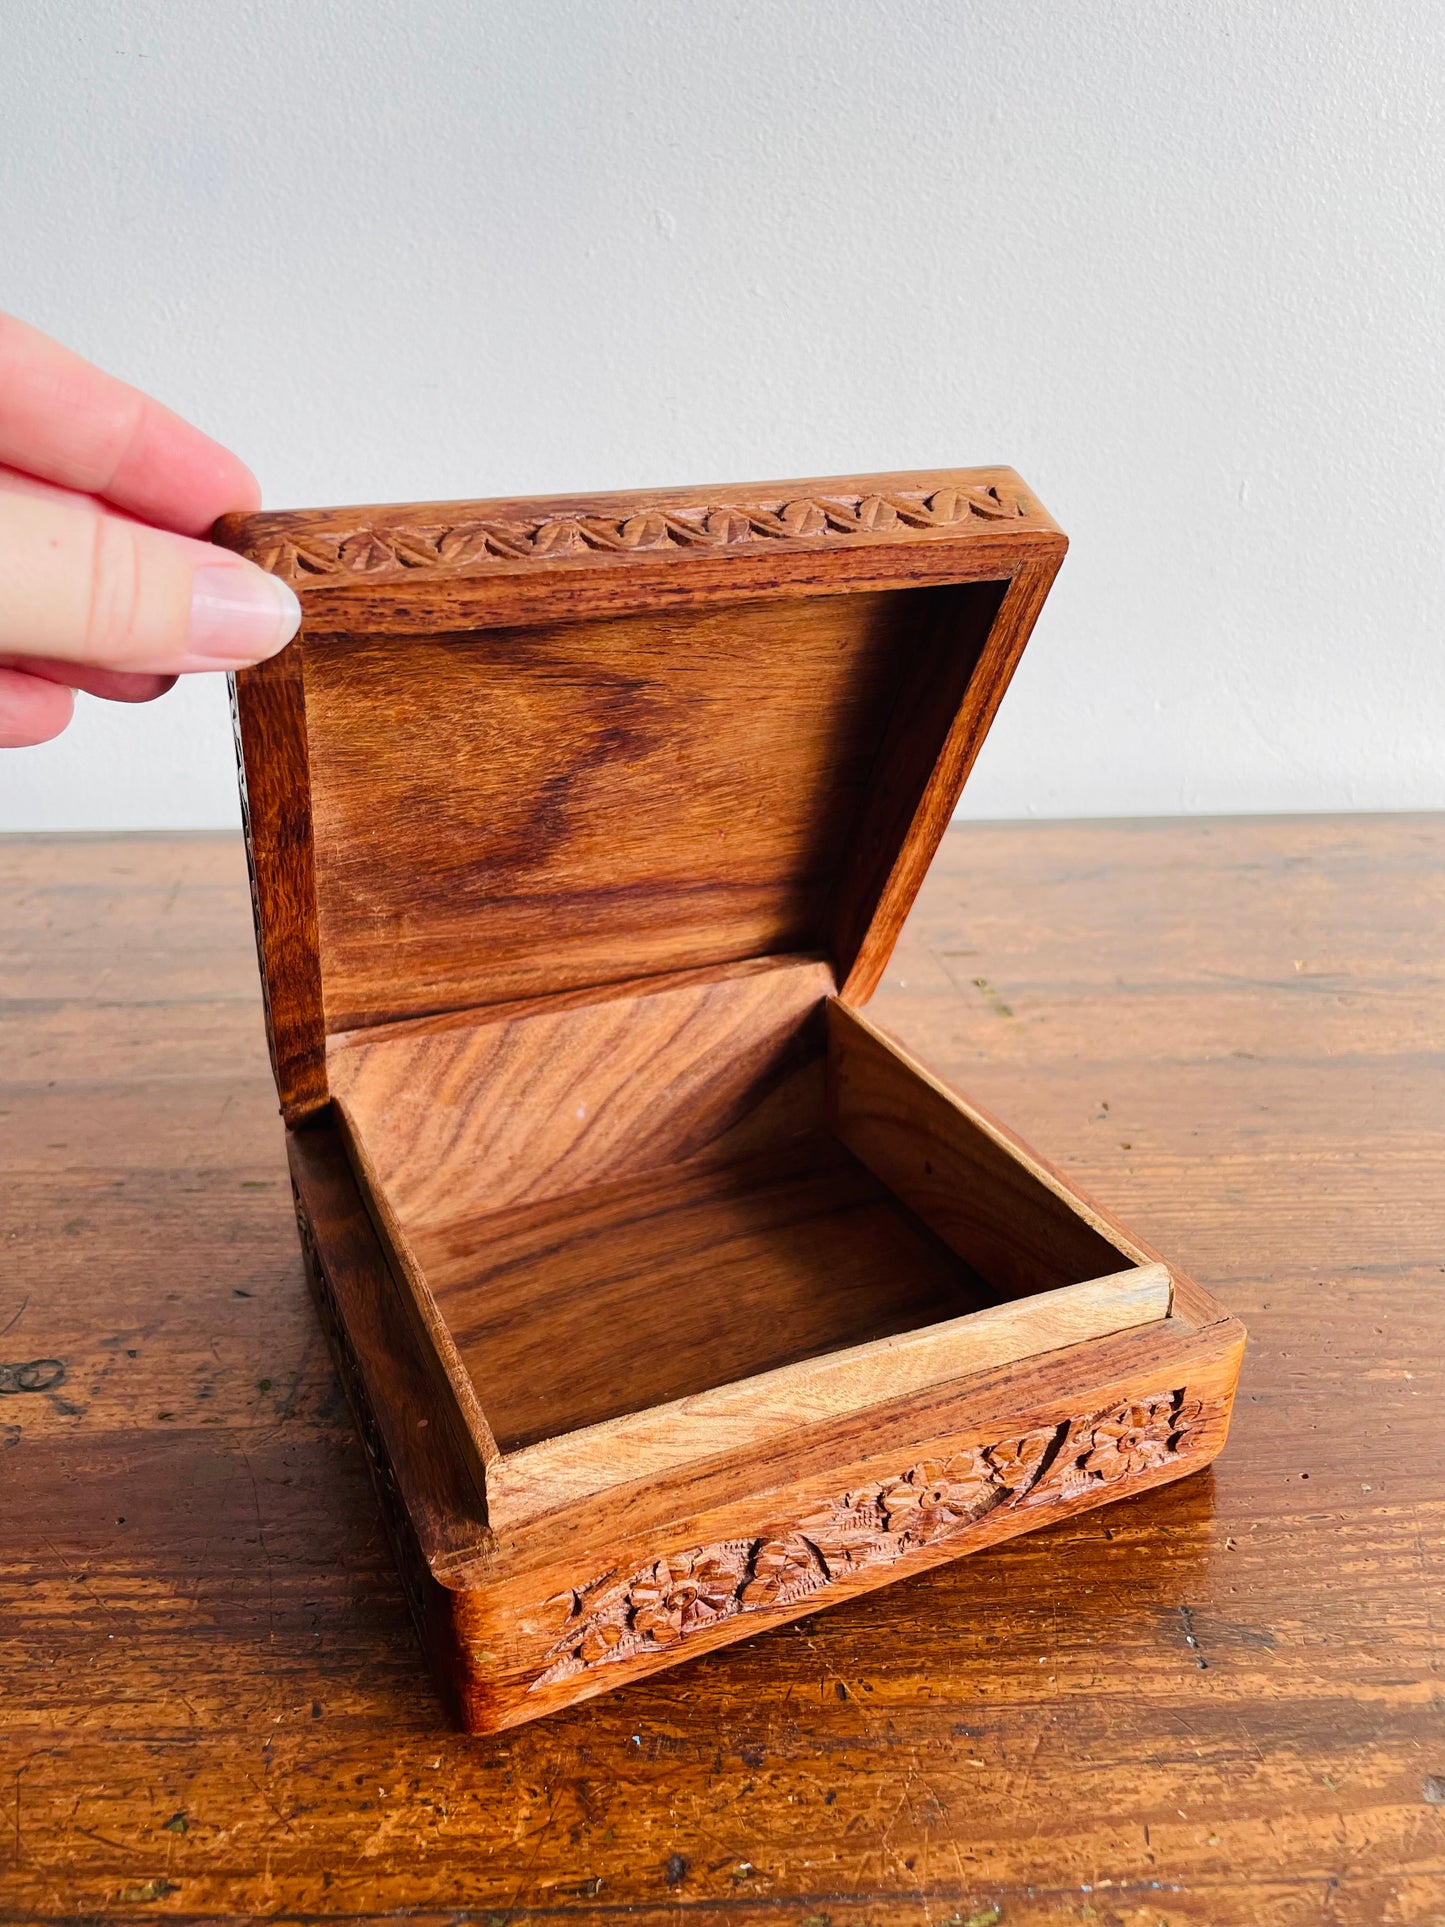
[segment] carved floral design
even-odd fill
[[[1150,1472],[1175,1457],[1189,1454],[1197,1440],[1203,1416],[1201,1404],[1177,1392],[1131,1401],[1104,1414],[1073,1422],[1058,1454],[1051,1479],[1062,1497],[1070,1498],[1100,1485],[1115,1483]]]
[[[800,1598],[826,1581],[829,1575],[817,1550],[801,1534],[788,1538],[768,1538],[759,1543],[752,1554],[751,1573],[738,1596],[739,1611],[756,1610]]]
[[[739,1610],[738,1599],[752,1572],[753,1541],[739,1540],[667,1555],[640,1570],[622,1587],[565,1593],[546,1603],[548,1608],[561,1607],[565,1614],[564,1632],[553,1651],[563,1655],[566,1674],[671,1645],[707,1624]]]
[[[288,582],[315,585],[328,579],[398,579],[414,573],[454,574],[512,563],[597,553],[630,554],[677,549],[737,548],[783,541],[844,542],[853,537],[955,530],[975,520],[1006,523],[1031,514],[1033,504],[1016,488],[1003,496],[995,485],[952,485],[933,490],[768,500],[747,504],[660,505],[622,517],[577,514],[523,519],[481,519],[446,523],[357,528],[335,532],[290,530],[262,538],[248,551],[258,564]]]
[[[948,1457],[920,1461],[900,1474],[838,1496],[796,1521],[769,1528],[756,1539],[734,1540],[666,1555],[617,1585],[601,1581],[548,1600],[552,1625],[563,1622],[534,1690],[592,1668],[675,1645],[698,1629],[736,1615],[789,1604],[848,1574],[894,1564],[915,1551],[961,1536],[996,1509],[1062,1503],[1089,1491],[1138,1479],[1192,1449],[1202,1431],[1204,1408],[1181,1390],[1149,1397]]]
[[[1122,1412],[1092,1430],[1091,1448],[1082,1461],[1084,1470],[1104,1480],[1131,1476],[1163,1463],[1174,1446],[1178,1427],[1175,1416],[1157,1402],[1129,1405]]]
[[[982,1454],[970,1453],[962,1461],[924,1462],[882,1489],[879,1502],[887,1518],[890,1532],[927,1544],[976,1519],[995,1502],[1001,1485]]]
[[[658,1561],[649,1575],[634,1581],[630,1591],[633,1628],[658,1644],[668,1644],[725,1613],[732,1605],[740,1580],[738,1561],[725,1550],[678,1554]]]

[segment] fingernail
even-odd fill
[[[188,636],[188,654],[214,663],[218,667],[239,667],[273,656],[291,640],[300,626],[302,612],[298,599],[286,584],[256,568],[231,565],[202,565],[194,573]]]

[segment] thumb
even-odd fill
[[[292,638],[300,624],[300,605],[290,588],[236,554],[108,513],[88,497],[49,491],[0,493],[0,655],[25,655],[113,670],[172,674],[238,668],[273,655]]]

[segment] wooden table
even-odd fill
[[[133,1915],[669,1922],[1257,1927],[1445,1920],[1445,1560],[1441,929],[1445,926],[1445,817],[956,828],[947,841],[874,1010],[1241,1314],[1253,1333],[1231,1444],[1213,1473],[1005,1545],[491,1741],[442,1727],[393,1575],[360,1452],[305,1293],[263,1040],[242,853],[236,838],[0,840],[0,1521],[0,1916]]]

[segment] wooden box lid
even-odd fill
[[[235,712],[270,1040],[283,1111],[293,1121],[327,1101],[326,1038],[365,1027],[801,951],[826,955],[844,996],[859,1003],[872,993],[1065,550],[1065,538],[1013,470],[990,468],[613,495],[300,511],[224,518],[214,536],[291,583],[304,605],[302,634],[282,655],[235,678]]]

